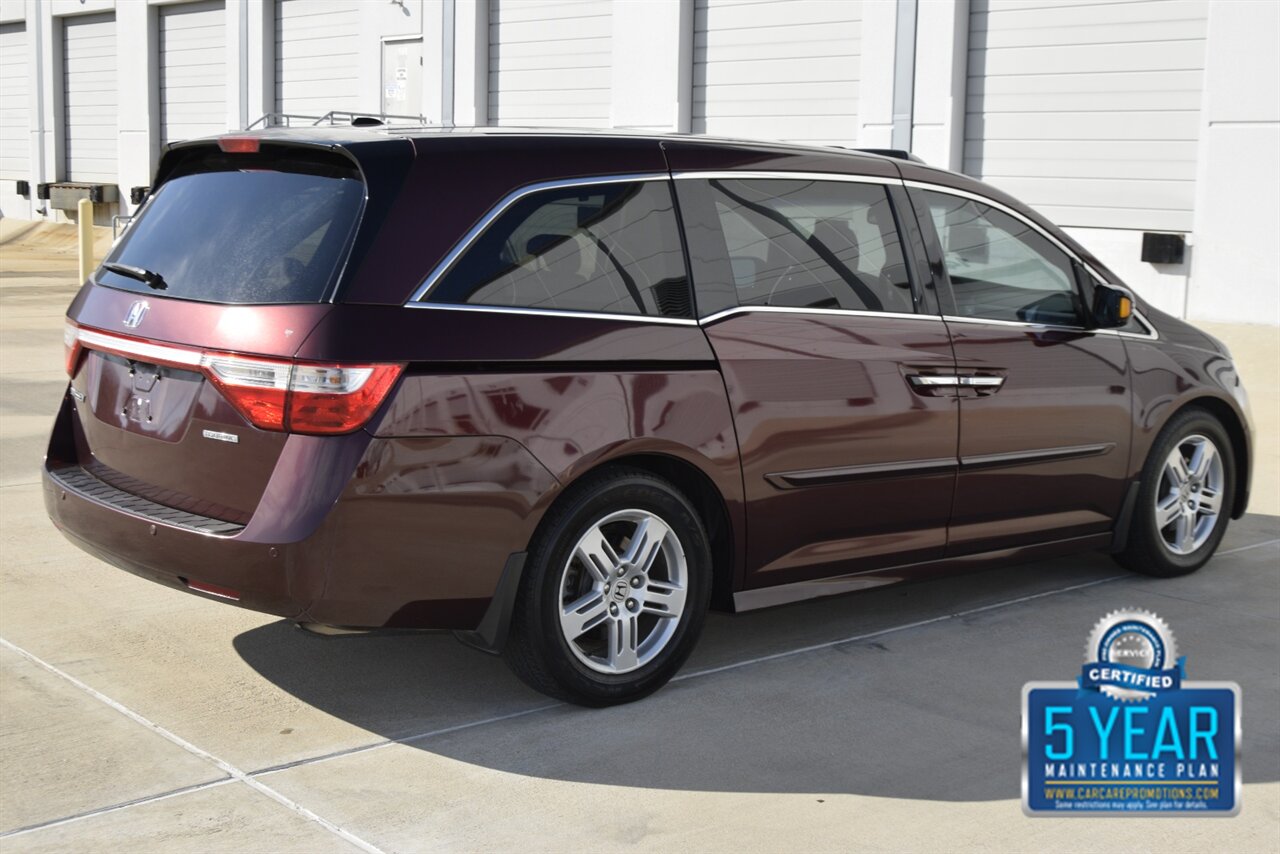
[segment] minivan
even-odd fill
[[[1248,502],[1251,430],[1245,393],[1225,345],[1139,299],[1096,257],[1035,211],[995,188],[905,155],[684,136],[500,129],[442,130],[375,127],[274,128],[174,144],[162,155],[149,199],[68,309],[65,338],[69,384],[49,442],[42,483],[49,516],[73,543],[112,565],[180,590],[279,616],[321,632],[392,627],[454,631],[465,643],[501,655],[535,689],[585,706],[634,701],[665,684],[689,656],[709,608],[740,611],[990,565],[1100,549],[1141,574],[1173,577],[1202,567]]]

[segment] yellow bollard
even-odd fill
[[[87,199],[79,199],[78,204],[78,238],[79,276],[81,284],[88,279],[95,267],[93,255],[93,203]]]

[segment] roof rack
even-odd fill
[[[322,115],[308,115],[288,113],[267,113],[247,126],[244,130],[252,130],[256,128],[289,127],[347,126],[358,127],[402,126],[428,126],[432,124],[424,115],[404,115],[375,112],[361,112],[341,110],[331,110]]]
[[[866,153],[919,163],[924,163],[923,159],[907,150],[898,149],[876,148],[860,148],[852,150]]]

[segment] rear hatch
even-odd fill
[[[400,374],[399,365],[297,363],[292,356],[328,311],[360,228],[368,194],[358,163],[335,147],[268,144],[225,137],[221,142],[171,151],[161,166],[162,183],[69,309],[66,336],[75,460],[69,461],[112,487],[188,513],[244,525],[253,514],[291,433],[330,435],[360,430]]]

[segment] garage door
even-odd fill
[[[65,180],[113,184],[117,181],[117,88],[116,25],[114,13],[68,17],[63,19]]]
[[[698,133],[846,145],[856,143],[861,43],[861,0],[767,0],[745,3],[734,0],[695,0],[692,130]]]
[[[358,97],[359,56],[358,51],[360,22],[359,3],[354,0],[277,0],[275,12],[275,78],[276,109],[280,112],[308,115],[322,115],[331,110],[357,110],[361,108]]]
[[[1063,225],[1162,230],[1191,230],[1206,30],[1207,0],[1156,0],[1142,3],[1048,4],[1011,0],[972,0],[964,170],[1011,192]]]
[[[225,6],[222,0],[160,7],[159,22],[161,137],[166,142],[220,133],[227,131],[226,25]]]
[[[25,25],[21,23],[0,25],[0,178],[8,180],[29,180],[29,153],[30,149],[28,84]]]
[[[609,127],[612,60],[612,0],[490,0],[489,97],[489,121],[493,125]]]

